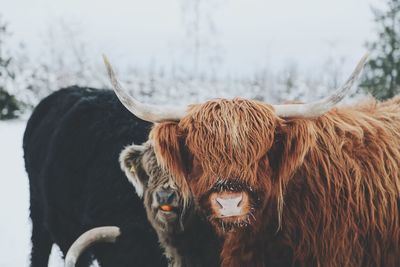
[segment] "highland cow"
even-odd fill
[[[193,198],[192,193],[179,190],[174,178],[159,165],[152,144],[149,142],[141,146],[130,145],[124,149],[120,156],[121,169],[125,171],[128,178],[135,187],[137,192],[143,192],[144,205],[146,209],[148,219],[156,231],[158,236],[159,241],[163,249],[171,267],[209,267],[220,266],[219,259],[221,247],[220,241],[207,220],[200,212],[193,202]]]
[[[141,103],[124,92],[107,61],[107,67],[115,92],[126,108],[139,117],[150,122],[157,122],[150,135],[158,161],[170,174],[177,178],[179,188],[186,192],[190,190],[219,235],[225,238],[221,254],[222,266],[317,266],[332,267],[347,266],[354,267],[374,266],[397,267],[400,263],[400,96],[381,103],[372,99],[350,107],[334,107],[348,93],[366,61],[365,56],[346,83],[329,97],[307,104],[294,104],[272,105],[245,99],[215,99],[202,104],[171,108],[151,106]]]
[[[219,266],[220,242],[213,231],[211,226],[198,212],[193,204],[191,194],[183,194],[178,190],[173,178],[158,165],[152,146],[148,142],[142,146],[132,145],[125,148],[120,155],[121,168],[126,174],[131,183],[133,184],[137,192],[143,199],[149,221],[156,231],[159,239],[160,245],[164,249],[170,267],[208,267]],[[114,241],[119,234],[119,230],[114,227],[101,228],[94,229],[83,235],[73,244],[66,257],[66,262],[68,267],[73,267],[79,256],[83,251],[93,244],[104,241]]]

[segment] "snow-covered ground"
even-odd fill
[[[30,237],[31,225],[29,217],[29,187],[27,175],[24,166],[22,144],[22,138],[26,123],[26,121],[14,121],[0,122],[0,267],[18,267],[29,266],[30,242]],[[54,267],[64,266],[61,259],[60,252],[55,245],[50,258],[49,266]]]

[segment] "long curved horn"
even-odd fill
[[[140,102],[128,94],[123,88],[120,83],[116,77],[112,67],[105,55],[103,57],[112,86],[117,96],[123,105],[132,113],[136,116],[143,120],[155,123],[155,122],[170,121],[178,121],[185,116],[187,107],[156,106],[155,105],[145,104]]]
[[[65,258],[65,267],[75,267],[77,261],[84,250],[96,243],[103,242],[114,243],[117,237],[121,235],[119,227],[113,226],[105,226],[103,227],[99,227],[91,229],[84,233],[73,243],[69,249]]]
[[[280,117],[293,117],[314,118],[322,115],[327,112],[343,99],[350,90],[361,74],[362,70],[366,63],[368,58],[368,54],[365,54],[361,59],[353,72],[344,85],[338,89],[331,95],[320,100],[314,102],[303,104],[294,104],[272,105],[275,109],[275,113]]]

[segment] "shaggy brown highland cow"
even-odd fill
[[[131,112],[144,119],[159,123],[154,126],[150,137],[154,144],[158,159],[170,173],[177,177],[182,177],[182,188],[189,186],[200,205],[219,234],[225,238],[221,257],[223,266],[312,266],[331,267],[352,266],[356,267],[373,266],[400,267],[400,96],[385,102],[379,102],[372,99],[351,107],[333,108],[349,90],[361,71],[366,59],[364,57],[346,84],[331,96],[319,101],[307,104],[272,105],[245,99],[217,99],[188,107],[171,109],[169,114],[159,112],[159,108],[140,103],[123,92],[109,67],[109,72],[116,92],[122,102]]]

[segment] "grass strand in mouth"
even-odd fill
[[[160,210],[168,212],[171,212],[175,209],[170,205],[160,205],[159,208]]]

